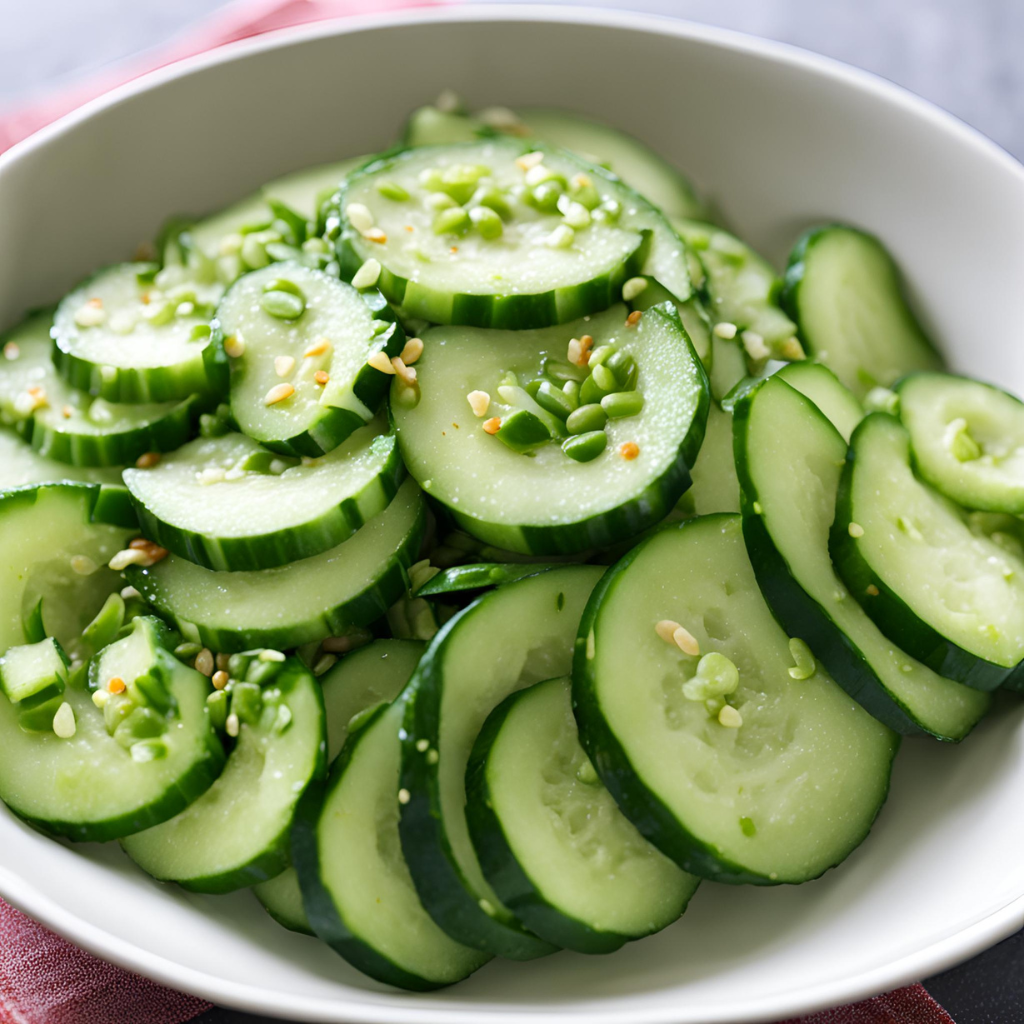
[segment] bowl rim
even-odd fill
[[[469,3],[451,6],[443,4],[345,16],[277,30],[215,48],[143,74],[87,102],[0,153],[0,181],[8,169],[101,112],[209,67],[243,60],[252,54],[293,46],[313,39],[352,34],[388,26],[409,27],[430,22],[548,22],[597,25],[673,36],[799,68],[898,107],[951,136],[1003,169],[1024,188],[1024,165],[996,142],[941,107],[874,73],[794,45],[674,17],[612,8],[587,8],[562,5]],[[354,1000],[289,995],[227,980],[147,951],[62,908],[56,901],[0,864],[0,895],[15,907],[78,946],[107,961],[171,987],[243,1011],[303,1021],[331,1021],[358,1024],[451,1024],[453,1018],[471,1017],[480,1024],[536,1024],[540,1021],[595,1021],[610,1024],[627,1020],[627,1010],[589,1005],[585,1008],[556,1007],[547,1009],[486,1008],[478,1004],[440,1008],[386,991],[362,990]],[[1001,905],[983,910],[971,925],[889,963],[852,976],[700,1011],[702,1024],[774,1021],[860,1000],[921,979],[975,955],[1024,926],[1024,892]],[[678,1024],[681,1018],[678,1005],[629,1009],[629,1024]]]

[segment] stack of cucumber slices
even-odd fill
[[[496,956],[525,961],[564,949],[601,955],[674,924],[701,883],[770,885],[809,882],[844,860],[866,837],[885,800],[901,735],[960,742],[998,701],[992,691],[1024,689],[1024,404],[990,384],[948,374],[904,298],[897,268],[880,241],[848,225],[817,226],[797,242],[784,276],[721,224],[677,170],[630,136],[570,113],[542,109],[465,111],[450,96],[411,115],[401,149],[292,174],[206,219],[175,218],[139,259],[106,268],[0,337],[0,800],[44,834],[76,841],[114,841],[153,878],[211,895],[249,888],[283,927],[317,937],[374,980],[416,991],[457,983]]]

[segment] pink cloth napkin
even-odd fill
[[[182,1024],[208,1009],[211,1004],[170,990],[100,960],[79,949],[0,900],[0,1024]],[[215,47],[290,26],[345,16],[433,3],[439,0],[253,0],[231,4],[190,34],[180,37],[158,52],[142,56],[66,92],[50,95],[0,117],[0,152],[87,101],[142,74]],[[850,1006],[819,1013],[782,1024],[955,1024],[919,984]]]

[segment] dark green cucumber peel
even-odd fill
[[[417,590],[414,596],[419,597],[435,596],[495,587],[556,567],[549,563],[529,563],[515,564],[493,563],[475,563],[456,566],[442,571],[430,579]]]
[[[850,527],[855,521],[852,505],[853,476],[856,470],[858,440],[883,423],[898,423],[890,415],[878,412],[869,414],[854,431],[848,451],[846,464],[840,481],[835,518],[830,535],[830,553],[839,574],[879,629],[895,644],[935,672],[978,690],[989,691],[997,688],[1013,675],[1014,667],[998,666],[959,646],[916,614],[873,568],[860,551],[857,540],[850,533]]]

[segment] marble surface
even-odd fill
[[[627,7],[733,28],[799,45],[874,71],[941,105],[988,135],[1019,158],[1024,159],[1024,62],[1020,57],[1024,36],[1024,0],[632,0],[612,0],[591,6]],[[0,32],[0,108],[71,81],[160,43],[224,4],[222,0],[1,0],[3,28]]]

